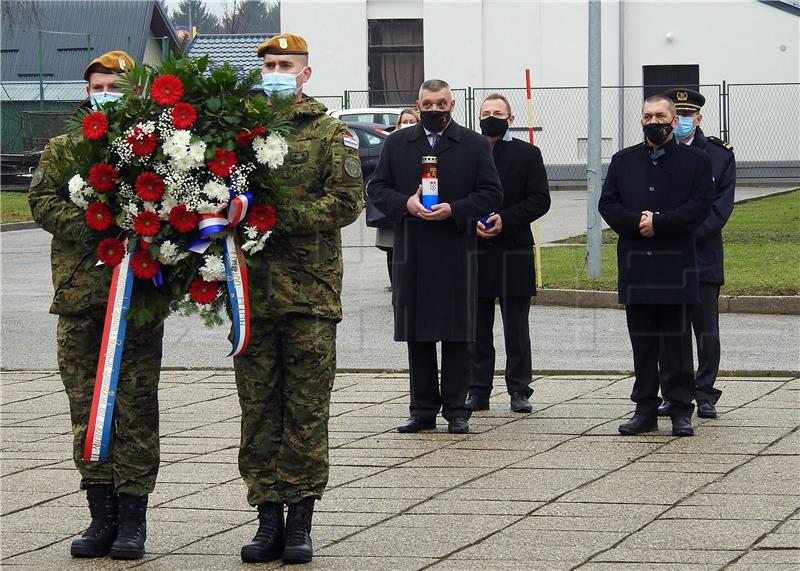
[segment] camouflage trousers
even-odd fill
[[[267,502],[299,503],[305,497],[321,498],[327,483],[329,471],[328,446],[328,426],[330,397],[336,371],[336,351],[335,347],[336,325],[334,321],[312,316],[290,315],[271,318],[252,318],[250,342],[244,353],[234,359],[235,374],[242,414],[239,469],[248,489],[248,502],[254,506]]]
[[[154,488],[159,465],[159,434],[158,385],[162,352],[163,323],[141,329],[128,325],[119,375],[108,456],[105,462],[87,462],[82,459],[93,394],[104,321],[102,313],[77,316],[59,316],[57,331],[57,354],[60,373],[69,402],[73,435],[73,455],[75,464],[81,475],[81,489],[90,484],[113,483],[117,493],[140,496],[149,494]]]

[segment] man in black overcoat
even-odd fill
[[[422,120],[416,127],[395,131],[387,138],[368,191],[376,207],[395,222],[393,288],[392,300],[395,320],[395,340],[408,342],[410,375],[410,418],[397,428],[402,433],[435,428],[436,416],[440,409],[451,433],[468,433],[470,412],[465,405],[469,382],[469,344],[475,340],[475,308],[477,296],[476,219],[498,209],[502,200],[502,190],[488,144],[482,136],[455,123],[450,116],[455,104],[447,82],[430,79],[422,84],[417,104]],[[439,203],[428,209],[421,204],[421,158],[432,155],[437,156]],[[439,389],[436,342],[442,342],[441,394]]]
[[[716,418],[716,405],[722,392],[714,386],[719,369],[721,351],[720,346],[718,300],[721,286],[724,282],[722,229],[733,212],[736,181],[736,167],[734,154],[731,145],[716,137],[710,136],[706,137],[700,126],[702,119],[701,110],[706,98],[700,93],[691,89],[679,88],[664,93],[674,101],[679,120],[674,133],[681,144],[690,145],[705,152],[711,161],[715,183],[715,195],[710,214],[695,231],[700,288],[700,303],[693,307],[691,319],[697,345],[698,365],[695,380],[695,394],[698,416],[704,418]],[[659,408],[659,416],[669,416],[671,404],[666,399]]]
[[[493,340],[493,328],[495,313],[495,300],[499,299],[502,318],[506,353],[505,379],[512,411],[526,413],[533,411],[529,399],[532,393],[532,365],[529,317],[531,296],[536,294],[535,269],[531,223],[548,212],[551,203],[547,178],[541,153],[537,147],[511,137],[508,130],[514,119],[509,102],[502,94],[491,94],[482,103],[480,109],[480,129],[490,144],[503,189],[503,202],[500,208],[483,222],[477,222],[478,246],[478,290],[476,342],[471,347],[472,377],[467,405],[472,411],[488,409],[495,366],[495,350]]]
[[[659,366],[662,380],[662,393],[671,403],[672,435],[693,436],[691,417],[693,410],[694,380],[690,324],[692,305],[699,302],[699,287],[696,263],[695,230],[708,216],[713,198],[714,186],[711,163],[706,154],[688,145],[679,145],[672,132],[678,121],[673,102],[665,96],[655,94],[643,103],[641,122],[645,138],[643,143],[621,150],[612,157],[599,203],[599,212],[618,235],[618,301],[625,305],[627,321],[633,351],[635,380],[631,398],[636,404],[635,416],[618,427],[621,434],[638,434],[657,429],[657,409],[661,402],[659,395]]]

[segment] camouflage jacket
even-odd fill
[[[103,312],[106,306],[111,274],[110,268],[96,265],[95,249],[85,243],[85,230],[84,211],[69,200],[67,183],[73,173],[59,172],[63,164],[69,164],[69,135],[62,135],[51,140],[45,148],[31,182],[29,193],[29,203],[34,220],[45,230],[53,235],[51,246],[52,279],[55,293],[50,312],[61,315],[80,315],[95,312]]]
[[[345,144],[351,133],[342,122],[327,115],[324,105],[305,95],[302,100],[290,108],[287,115],[293,129],[288,139],[289,152],[277,173],[287,187],[288,199],[276,207],[277,225],[264,250],[250,259],[250,290],[258,290],[257,296],[261,301],[260,307],[254,307],[254,314],[280,315],[293,314],[311,315],[339,321],[342,316],[340,300],[343,268],[340,229],[356,220],[363,207],[362,178],[358,150]]]

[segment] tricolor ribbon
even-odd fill
[[[233,327],[233,335],[232,348],[229,357],[239,355],[247,346],[250,334],[249,315],[248,281],[244,255],[232,235],[227,235],[224,242],[224,263]]]
[[[198,223],[198,227],[200,235],[200,239],[192,243],[188,246],[188,250],[197,253],[201,254],[205,252],[212,242],[210,238],[211,235],[224,231],[228,225],[228,220],[224,217],[218,214],[202,214]]]
[[[84,448],[83,461],[103,461],[107,458],[118,379],[126,332],[126,314],[129,306],[134,278],[131,264],[131,252],[126,252],[121,263],[114,268],[109,293],[99,357],[96,373],[94,392]]]
[[[233,197],[230,202],[228,207],[227,218],[228,222],[231,226],[235,226],[244,220],[250,205],[253,199],[252,194],[248,192],[245,192],[240,195]]]

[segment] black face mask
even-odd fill
[[[432,111],[423,111],[420,113],[420,117],[421,122],[425,128],[432,132],[438,132],[443,130],[449,122],[451,117],[450,111],[442,111],[434,110]]]
[[[667,139],[672,132],[673,128],[671,123],[651,123],[643,126],[643,131],[646,138],[649,142],[656,146],[662,145]]]
[[[501,137],[505,135],[509,127],[508,121],[504,119],[500,119],[496,117],[491,116],[481,119],[479,123],[482,134],[489,137]]]

